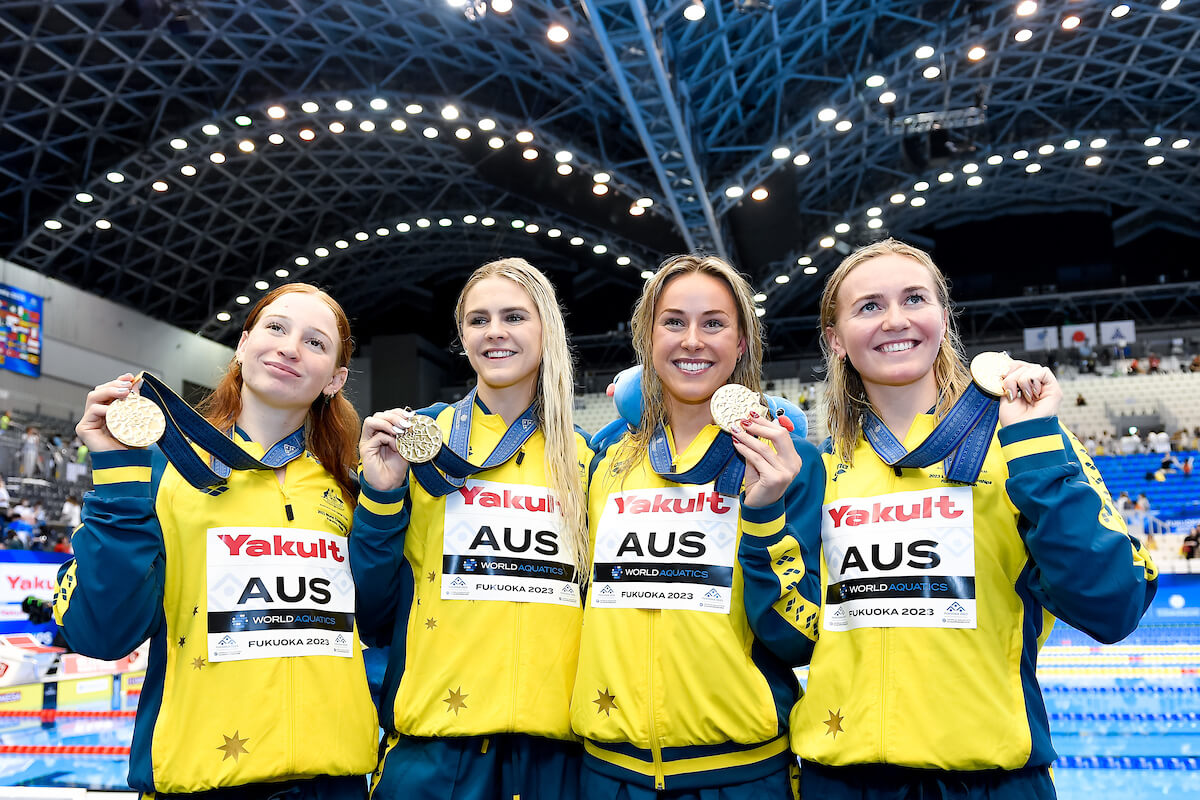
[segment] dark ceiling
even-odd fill
[[[889,233],[932,248],[967,300],[1187,278],[1200,204],[1197,176],[1200,22],[1192,3],[1047,1],[1020,15],[1017,2],[892,2],[881,0],[703,0],[704,18],[692,22],[682,13],[700,0],[517,0],[502,14],[494,0],[127,0],[120,2],[5,1],[0,7],[0,253],[23,265],[224,342],[232,342],[247,306],[267,286],[298,278],[328,287],[353,316],[360,341],[381,333],[421,332],[440,345],[449,339],[452,298],[469,270],[497,256],[521,255],[554,275],[582,349],[610,347],[647,270],[671,253],[697,248],[724,255],[752,278],[777,347],[807,348],[822,276],[853,246]],[[547,40],[552,22],[570,33],[563,44]]]

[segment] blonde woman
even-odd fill
[[[373,797],[484,800],[574,798],[581,750],[571,734],[568,707],[577,658],[581,619],[581,586],[587,573],[583,483],[591,452],[572,424],[573,372],[563,319],[552,285],[537,269],[521,259],[503,259],[478,268],[463,287],[455,312],[460,342],[478,378],[475,390],[455,406],[439,405],[417,412],[435,418],[444,436],[443,450],[432,464],[410,465],[398,452],[396,436],[412,427],[412,412],[397,408],[367,417],[361,438],[362,496],[350,545],[351,564],[360,599],[359,620],[370,641],[392,644],[380,717],[387,733],[373,785]]]
[[[926,252],[890,238],[854,252],[832,273],[823,292],[820,317],[828,366],[826,468],[822,544],[825,597],[805,695],[791,715],[792,745],[802,759],[801,786],[805,797],[877,799],[915,796],[958,800],[1054,798],[1050,767],[1055,757],[1036,673],[1037,653],[1057,617],[1107,643],[1131,633],[1155,593],[1157,572],[1144,548],[1129,534],[1089,456],[1057,419],[1063,393],[1053,374],[1043,366],[1015,360],[978,379],[1002,395],[997,406],[978,390],[963,362],[945,278]],[[963,443],[951,436],[935,447],[932,443],[957,428]]]
[[[768,556],[749,567],[739,560],[739,550],[793,547],[815,558],[824,475],[818,451],[777,422],[751,414],[727,433],[714,425],[708,404],[717,388],[734,381],[759,392],[763,342],[748,283],[729,265],[718,258],[687,255],[668,260],[646,284],[632,319],[633,340],[642,368],[643,413],[640,425],[595,455],[589,487],[589,514],[594,566],[571,712],[574,730],[586,739],[582,796],[588,800],[675,798],[789,798],[794,764],[787,743],[786,715],[799,690],[790,664],[804,661],[809,648],[802,645],[774,654],[767,649],[787,639],[789,631],[815,617],[819,580],[801,556],[776,569]],[[792,602],[777,603],[783,570]]]

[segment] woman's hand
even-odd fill
[[[1054,375],[1046,366],[1015,360],[1003,379],[1004,397],[1000,399],[999,417],[1000,425],[1004,426],[1023,421],[1057,415],[1063,400],[1062,390]]]
[[[108,407],[114,401],[128,396],[133,386],[134,376],[130,373],[125,373],[114,380],[96,387],[86,396],[84,413],[75,430],[81,441],[92,453],[130,449],[112,436],[107,427],[106,418]]]
[[[796,451],[789,433],[778,420],[768,421],[753,412],[750,419],[740,421],[733,434],[735,450],[746,460],[745,482],[745,505],[761,508],[770,505],[782,498],[787,488],[799,473],[803,462]]]
[[[382,491],[398,489],[406,480],[409,464],[400,454],[397,445],[396,436],[412,426],[411,419],[415,412],[398,408],[372,414],[365,419],[359,445],[359,451],[363,475],[372,488]]]

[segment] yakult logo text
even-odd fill
[[[340,550],[337,542],[321,539],[317,542],[307,542],[289,539],[279,535],[268,538],[256,538],[249,534],[234,535],[222,534],[217,537],[228,547],[230,557],[243,555],[252,557],[275,556],[292,556],[302,558],[331,558],[337,562],[345,562],[345,556]]]
[[[481,486],[473,487],[465,486],[457,490],[462,497],[466,506],[477,506],[487,508],[503,508],[523,511],[548,512],[557,509],[558,503],[552,494],[540,495],[521,494],[505,489],[500,493],[486,490]]]
[[[888,522],[908,522],[920,520],[953,520],[962,516],[964,511],[957,507],[953,499],[945,494],[934,497],[926,496],[920,502],[890,504],[877,502],[856,504],[850,503],[825,508],[835,528],[839,528],[843,525],[850,526]]]
[[[699,491],[695,495],[686,498],[667,496],[656,494],[649,499],[639,497],[617,496],[613,498],[618,514],[666,513],[683,514],[693,514],[707,510],[715,514],[727,514],[732,508],[723,496],[716,492]]]

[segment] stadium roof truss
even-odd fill
[[[1029,16],[1018,16],[1015,1],[704,0],[705,18],[690,22],[681,12],[697,0],[517,0],[506,14],[483,0],[126,0],[122,3],[9,0],[0,9],[0,242],[12,260],[224,342],[238,331],[239,302],[284,279],[326,284],[370,333],[392,330],[394,309],[429,310],[431,293],[491,257],[518,254],[571,279],[576,300],[609,283],[631,286],[666,253],[697,248],[727,256],[751,276],[770,318],[796,318],[810,311],[813,284],[851,247],[888,232],[899,236],[1013,212],[1080,210],[1111,212],[1118,244],[1160,226],[1196,236],[1200,17],[1164,3],[1084,4],[1046,0]],[[779,232],[765,247],[747,242],[743,214],[761,215]],[[557,45],[545,37],[550,23],[563,25],[571,38]]]

